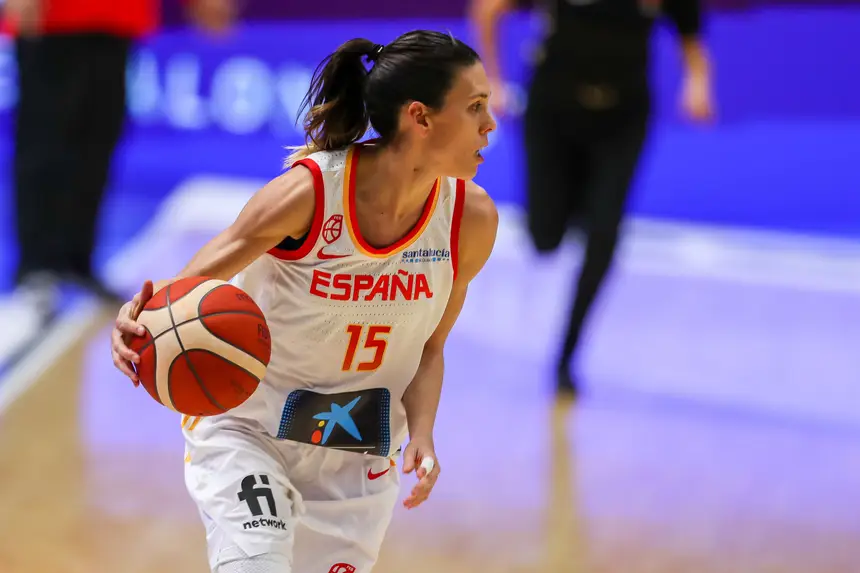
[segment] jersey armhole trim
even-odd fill
[[[452,218],[450,243],[451,245],[451,258],[453,270],[453,278],[455,282],[458,274],[458,258],[460,229],[465,197],[465,180],[458,179],[456,185],[454,209]]]
[[[316,244],[320,234],[325,212],[325,187],[321,169],[315,161],[309,158],[304,158],[295,162],[291,168],[301,165],[308,169],[312,173],[315,199],[314,213],[310,229],[300,248],[294,251],[282,249],[275,247],[269,250],[269,254],[281,260],[288,261],[297,261],[307,256]]]

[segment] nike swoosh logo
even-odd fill
[[[389,472],[391,468],[390,467],[378,473],[373,473],[372,469],[368,469],[368,471],[367,476],[369,480],[374,480],[378,479],[383,476]]]
[[[349,254],[326,254],[323,247],[317,253],[318,258],[323,260],[330,259],[336,259],[343,258],[349,256]]]

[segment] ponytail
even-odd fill
[[[370,40],[358,38],[348,41],[321,62],[316,69],[309,89],[299,111],[307,110],[304,120],[305,145],[291,148],[293,152],[287,160],[286,167],[313,152],[339,149],[357,141],[366,133],[370,124],[365,104],[365,89],[368,73],[362,58],[374,59],[381,47]]]

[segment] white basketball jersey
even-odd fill
[[[377,249],[366,243],[356,222],[354,179],[361,149],[361,143],[342,151],[314,153],[299,163],[311,170],[315,181],[316,209],[309,233],[297,251],[274,249],[239,274],[233,282],[248,293],[264,312],[271,332],[272,356],[267,372],[254,396],[228,415],[258,420],[273,437],[283,432],[287,396],[296,389],[307,389],[324,394],[385,388],[390,392],[390,426],[392,446],[399,445],[406,437],[406,421],[401,399],[418,368],[424,345],[436,328],[444,312],[456,272],[459,223],[464,197],[464,182],[450,177],[437,180],[416,226],[405,237],[389,248]]]

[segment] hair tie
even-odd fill
[[[372,49],[371,53],[367,54],[367,59],[371,62],[376,62],[380,54],[385,46],[382,44],[375,44]]]

